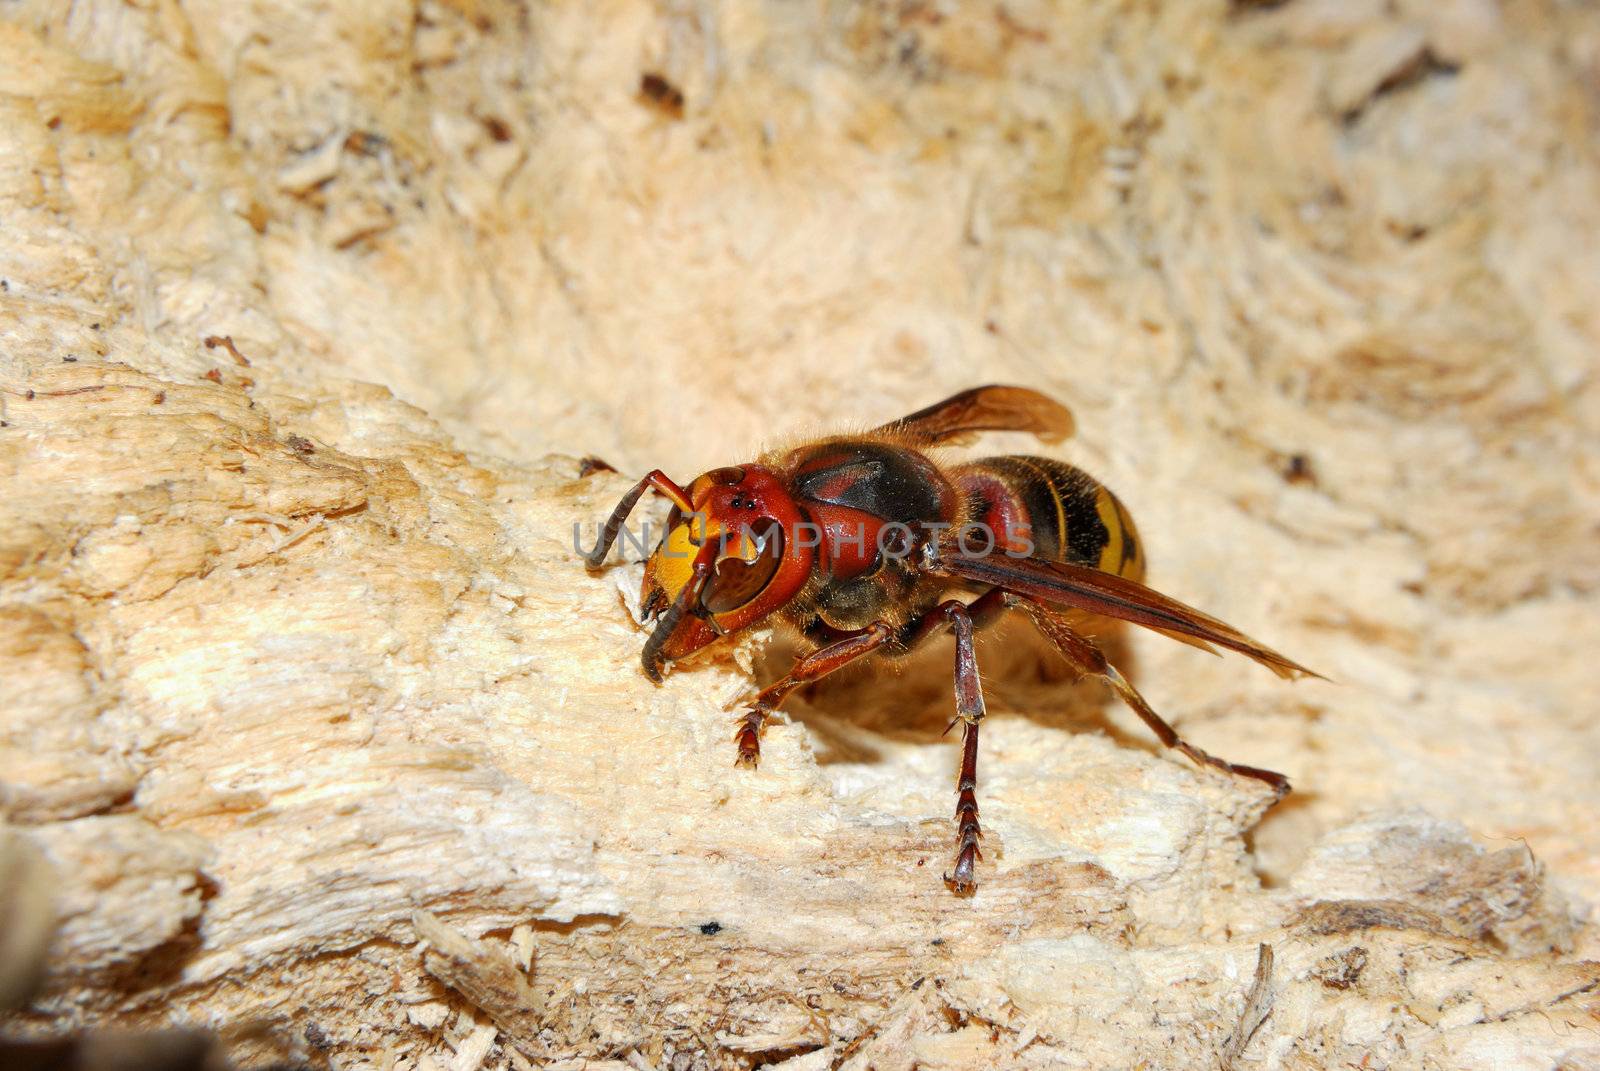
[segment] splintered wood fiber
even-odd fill
[[[596,4],[485,0],[13,0],[0,6],[0,994],[4,1043],[177,1026],[214,1032],[233,1063],[379,1071],[1354,1068],[1600,1068],[1600,624],[1600,9],[1556,0],[1006,0],[604,0]],[[734,768],[738,704],[783,672],[794,642],[758,628],[651,684],[641,670],[636,549],[591,575],[574,551],[637,478],[657,466],[680,481],[808,435],[876,424],[990,381],[1040,389],[1074,410],[1078,433],[1056,446],[1001,432],[949,456],[1041,451],[1093,471],[1137,518],[1156,588],[1234,624],[1329,678],[1295,682],[1134,629],[1106,630],[1110,658],[1197,747],[1291,776],[1289,799],[1165,752],[1103,686],[1077,681],[1019,626],[983,636],[982,855],[976,896],[949,893],[956,758],[948,639],[899,667],[847,673],[800,693],[766,732],[759,770]]]

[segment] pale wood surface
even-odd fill
[[[39,997],[4,1029],[49,1034],[80,1024],[198,1023],[222,1031],[244,1063],[293,1057],[345,1068],[1060,1067],[1598,1067],[1600,827],[1595,588],[1600,579],[1600,173],[1595,157],[1600,20],[1592,7],[1537,2],[849,3],[160,2],[33,0],[0,6],[0,781],[0,1000],[37,961],[45,899],[59,922]],[[1098,688],[1068,683],[1018,630],[980,647],[990,708],[980,769],[986,857],[976,898],[956,900],[939,883],[954,837],[947,645],[896,674],[859,674],[817,689],[769,731],[760,772],[735,771],[730,706],[781,665],[764,635],[654,688],[639,673],[635,564],[586,576],[570,546],[649,467],[685,477],[806,431],[870,425],[988,380],[1043,388],[1074,408],[1078,437],[1049,450],[1099,473],[1132,507],[1161,589],[1215,613],[1334,679],[1296,684],[1150,636],[1117,636],[1110,648],[1152,701],[1205,749],[1291,774],[1298,793],[1263,819],[1264,793],[1165,756]],[[681,119],[636,96],[646,70],[683,88]],[[622,471],[576,479],[589,453]]]

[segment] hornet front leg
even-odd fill
[[[797,660],[785,676],[761,691],[741,719],[736,735],[739,750],[737,765],[755,768],[760,762],[760,734],[766,721],[798,687],[832,673],[876,651],[895,637],[895,629],[886,622],[877,621],[858,632],[853,632]]]

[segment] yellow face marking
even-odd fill
[[[671,529],[662,545],[654,552],[649,566],[651,577],[662,587],[669,604],[692,578],[694,560],[705,542],[720,539],[724,531],[722,526],[696,513]],[[751,564],[761,555],[762,547],[746,530],[741,530],[736,540],[730,538],[728,547],[721,557],[736,557]]]
[[[692,575],[693,562],[699,548],[697,544],[691,537],[698,534],[700,526],[691,521],[685,521],[672,528],[663,543],[654,553],[649,564],[649,573],[664,591],[668,603],[676,599],[677,595],[688,583]]]

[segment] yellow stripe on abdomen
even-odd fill
[[[1140,538],[1130,516],[1120,500],[1102,485],[1096,489],[1096,511],[1109,536],[1097,566],[1100,570],[1136,581],[1143,580],[1145,565]]]

